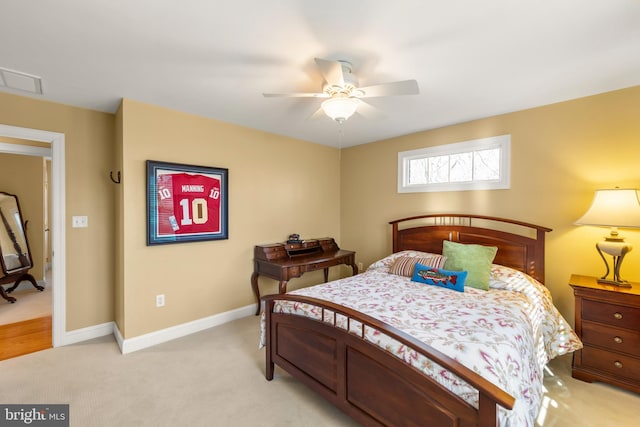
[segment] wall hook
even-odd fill
[[[119,184],[121,183],[121,173],[119,170],[117,173],[117,181],[115,178],[114,180],[113,171],[110,171],[110,178],[114,183]]]

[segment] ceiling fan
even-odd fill
[[[360,106],[361,111],[368,106],[362,99],[367,98],[402,95],[414,95],[419,94],[419,88],[416,80],[408,80],[392,82],[358,88],[358,79],[352,72],[352,65],[349,61],[339,60],[335,61],[315,58],[316,63],[325,81],[322,87],[322,92],[314,93],[262,93],[266,97],[300,97],[327,98],[321,105],[321,110],[329,117],[341,124],[354,114]]]

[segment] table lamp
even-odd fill
[[[632,246],[624,241],[623,237],[618,234],[617,228],[640,228],[640,204],[636,189],[624,189],[617,188],[611,189],[596,190],[595,196],[590,207],[584,215],[574,223],[578,225],[585,225],[611,227],[610,235],[605,237],[605,241],[597,242],[596,247],[606,266],[606,273],[597,282],[624,287],[632,287],[628,282],[620,278],[620,268],[625,255],[632,250]],[[613,280],[607,279],[610,272],[609,264],[604,255],[605,253],[613,257]]]

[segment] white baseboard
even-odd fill
[[[235,320],[255,314],[255,305],[253,304],[244,307],[182,324],[171,327],[128,339],[124,339],[116,325],[113,326],[113,333],[120,348],[122,355],[133,352],[188,335]]]
[[[122,354],[126,354],[198,332],[213,327],[221,325],[225,323],[255,314],[255,305],[251,305],[193,321],[129,339],[124,339],[115,322],[110,322],[71,331],[65,333],[62,342],[55,345],[69,345],[108,335],[113,334],[117,342]]]
[[[69,345],[88,340],[104,336],[113,334],[115,329],[117,329],[114,322],[109,322],[101,324],[67,332],[64,335],[63,340],[60,344],[56,344],[56,346],[61,345]]]

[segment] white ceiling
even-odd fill
[[[326,145],[346,147],[489,116],[590,95],[640,84],[640,0],[272,0],[0,0],[0,66],[42,77],[43,96],[0,87],[2,91],[113,113],[123,97]],[[263,98],[262,92],[315,92],[321,90],[322,78],[315,67],[314,58],[350,60],[362,86],[407,79],[417,79],[421,95],[370,99],[384,116],[373,120],[356,115],[340,126],[325,116],[310,118],[323,100],[311,98]]]

